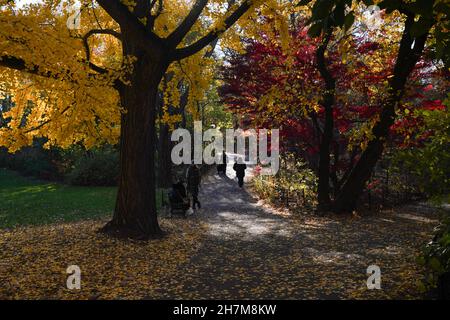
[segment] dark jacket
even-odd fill
[[[198,193],[198,189],[201,182],[201,176],[199,168],[196,166],[191,166],[188,168],[187,175],[187,187],[190,192],[193,193],[195,192]]]
[[[242,163],[243,164],[235,163],[233,166],[233,168],[236,172],[236,176],[239,177],[243,177],[245,176],[246,164]]]

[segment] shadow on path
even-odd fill
[[[239,188],[230,165],[227,170],[227,177],[212,173],[204,179],[200,193],[202,208],[194,218],[206,225],[204,239],[198,246],[196,253],[179,271],[178,276],[164,279],[158,293],[164,298],[209,299],[337,299],[360,298],[399,298],[418,297],[416,283],[421,271],[414,260],[421,245],[426,242],[437,222],[436,212],[415,207],[396,212],[386,212],[364,218],[334,217],[297,217],[282,215],[257,201],[244,189]],[[382,290],[368,290],[366,270],[372,264],[378,265],[382,272]]]

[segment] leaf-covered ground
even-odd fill
[[[162,227],[170,233],[165,239],[144,243],[112,239],[96,232],[107,221],[91,221],[15,229],[11,231],[0,231],[0,299],[137,299],[154,294],[161,282],[157,281],[167,274],[176,274],[177,268],[195,253],[201,228],[196,220],[166,220],[161,221]],[[81,270],[81,290],[67,290],[66,285],[66,270],[69,265],[78,265]]]
[[[233,180],[215,175],[203,188],[202,194],[205,204],[201,219],[206,223],[207,231],[201,246],[194,256],[182,268],[183,280],[176,278],[164,279],[171,285],[159,291],[157,297],[173,298],[216,299],[358,299],[421,298],[420,281],[424,273],[415,261],[421,246],[430,239],[438,218],[435,211],[426,206],[413,206],[362,217],[320,217],[310,214],[299,216],[291,216],[287,212],[277,211],[252,198],[247,192],[239,190]],[[368,290],[366,270],[369,265],[379,265],[382,275],[382,290]]]
[[[211,175],[201,189],[202,210],[199,214],[186,220],[175,218],[161,218],[162,227],[170,233],[166,238],[143,243],[111,239],[95,232],[105,221],[89,221],[33,227],[26,227],[0,231],[0,298],[15,299],[21,298],[80,299],[142,298],[147,299],[170,298],[191,298],[196,299],[219,298],[333,299],[338,298],[421,298],[421,293],[417,285],[422,276],[422,271],[415,261],[421,245],[428,241],[437,222],[437,214],[427,207],[414,206],[362,217],[318,217],[311,214],[292,216],[285,212],[275,210],[254,199],[244,190],[238,188],[235,181],[222,176]],[[82,288],[78,292],[66,289],[66,267],[73,264],[80,266],[82,273]],[[382,269],[382,290],[368,290],[366,284],[366,268],[374,263]]]

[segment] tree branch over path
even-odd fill
[[[217,38],[223,33],[230,28],[250,9],[252,5],[250,1],[246,0],[227,18],[225,19],[224,28],[210,31],[209,33],[202,38],[198,40],[193,44],[183,48],[176,49],[172,57],[171,56],[172,61],[180,60],[190,56],[198,52],[204,48],[212,42]]]
[[[203,10],[206,6],[209,0],[197,0],[193,7],[185,18],[177,28],[167,37],[167,41],[169,42],[169,46],[176,48],[179,43],[181,42],[191,29],[196,22],[200,16]]]

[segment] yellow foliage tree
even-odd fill
[[[187,1],[165,0],[65,0],[59,1],[45,0],[19,7],[14,0],[0,0],[0,90],[13,96],[15,107],[6,115],[10,120],[7,127],[0,130],[0,144],[13,151],[29,143],[37,136],[47,136],[49,145],[56,144],[65,147],[80,141],[88,147],[98,143],[120,141],[120,166],[119,187],[113,219],[102,229],[109,234],[144,239],[162,234],[156,217],[154,157],[157,96],[163,78],[168,72],[173,75],[164,93],[164,100],[173,102],[179,100],[177,82],[189,81],[191,104],[202,97],[202,93],[208,86],[208,76],[204,75],[208,68],[207,47],[225,34],[224,44],[240,48],[240,37],[244,32],[258,34],[252,23],[262,15],[272,17],[281,31],[285,30],[286,8],[292,5],[290,1],[274,0],[205,0]],[[77,3],[80,10],[72,10]],[[224,32],[231,28],[233,32]]]

